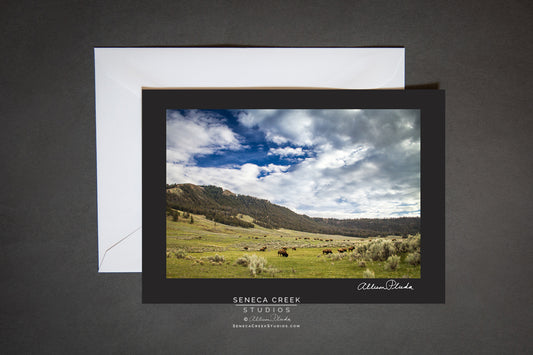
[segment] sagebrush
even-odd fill
[[[363,274],[363,277],[366,278],[375,278],[375,274],[372,270],[368,269],[366,269]]]
[[[395,255],[391,255],[387,260],[385,267],[386,270],[396,270],[400,262],[400,256]]]
[[[222,255],[214,254],[216,255],[207,257],[207,259],[213,262],[225,262],[225,257]]]

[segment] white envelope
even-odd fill
[[[142,255],[141,236],[142,232],[141,169],[141,99],[142,87],[172,88],[248,88],[328,88],[351,89],[404,89],[404,48],[95,48],[96,127],[97,149],[97,184],[99,272],[142,272]]]

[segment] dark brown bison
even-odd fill
[[[347,249],[345,248],[339,248],[338,251],[339,253],[343,253],[347,251]]]
[[[287,247],[281,247],[281,249],[286,251],[287,249]]]
[[[293,249],[295,252],[296,248],[297,247],[292,247],[292,251]]]
[[[268,248],[265,246],[261,248],[260,247],[259,251],[264,251]]]
[[[350,251],[352,251],[356,248],[354,246],[350,246],[348,249]]]
[[[332,254],[332,250],[330,249],[325,249],[321,252],[323,252],[323,254]]]
[[[278,256],[288,257],[288,254],[286,250],[282,249],[281,249],[279,250],[278,251]]]
[[[242,249],[246,250],[250,249],[246,246]]]

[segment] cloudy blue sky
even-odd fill
[[[188,183],[220,186],[233,192],[266,199],[274,203],[285,206],[296,212],[315,217],[354,218],[381,218],[407,216],[420,216],[420,117],[419,110],[167,110],[167,183]]]

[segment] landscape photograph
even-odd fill
[[[166,278],[254,278],[258,279],[317,278],[420,278],[422,262],[420,224],[420,111],[413,109],[283,109],[201,110],[166,110]]]

